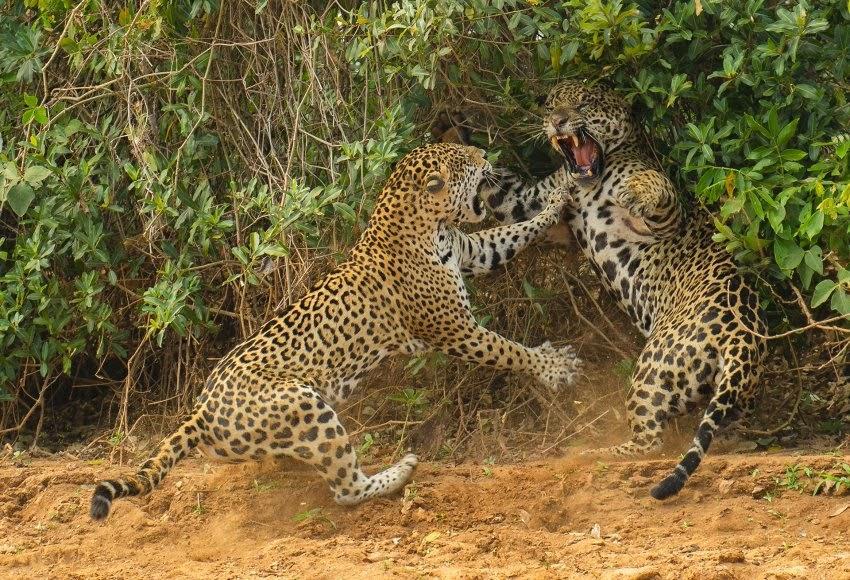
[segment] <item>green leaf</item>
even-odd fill
[[[51,172],[47,167],[37,166],[31,166],[26,169],[23,180],[34,186],[40,185],[43,180],[51,174]]]
[[[822,251],[820,247],[816,245],[805,251],[804,258],[805,264],[815,272],[823,276],[823,268]]]
[[[777,264],[784,270],[792,270],[802,263],[804,252],[794,241],[777,238],[774,242],[774,254]]]
[[[796,271],[800,278],[804,289],[807,290],[809,289],[814,273],[812,269],[804,259],[804,262],[799,265]]]
[[[35,121],[42,125],[46,124],[48,120],[47,111],[45,107],[38,107],[33,110],[33,117]]]
[[[850,296],[842,288],[836,288],[835,292],[833,293],[830,305],[832,309],[842,315],[850,315]]]
[[[12,210],[20,217],[24,216],[35,196],[33,188],[28,183],[19,183],[13,187],[8,191],[7,201]]]
[[[796,149],[787,149],[781,152],[781,158],[786,161],[798,161],[806,157],[807,153],[804,151]]]
[[[814,100],[818,98],[818,94],[816,89],[812,85],[804,84],[797,84],[795,87],[795,91],[799,93],[802,97],[807,99]]]
[[[780,147],[787,143],[795,133],[796,129],[799,119],[794,119],[782,128],[777,138],[777,143]]]
[[[336,213],[340,214],[347,222],[351,223],[355,223],[356,219],[356,215],[354,211],[348,204],[341,202],[335,202],[332,204]]]
[[[821,232],[824,222],[824,215],[822,211],[816,210],[808,220],[804,231],[805,235],[811,240]]]
[[[828,299],[838,285],[832,280],[826,279],[818,283],[815,288],[812,296],[811,307],[815,308],[821,305]]]

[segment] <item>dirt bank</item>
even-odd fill
[[[210,465],[197,458],[183,462],[151,497],[117,502],[112,516],[103,524],[92,524],[86,515],[92,481],[103,475],[120,473],[120,468],[60,457],[27,461],[7,459],[0,467],[0,572],[4,577],[27,578],[314,578],[421,578],[572,577],[649,578],[741,578],[850,577],[850,496],[812,494],[818,471],[832,471],[842,459],[833,455],[778,454],[712,455],[678,498],[661,504],[648,497],[648,488],[672,466],[671,459],[642,461],[550,460],[509,465],[424,463],[403,498],[378,500],[353,510],[337,507],[315,474],[290,465]]]

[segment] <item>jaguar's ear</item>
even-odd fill
[[[446,184],[445,180],[441,174],[434,173],[429,175],[427,179],[425,189],[431,194],[436,194],[442,191]]]

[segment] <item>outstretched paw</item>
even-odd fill
[[[563,386],[571,386],[575,381],[581,369],[582,362],[575,353],[575,349],[570,345],[555,347],[548,341],[533,349],[545,356],[544,367],[537,374],[537,379],[555,393]]]
[[[573,198],[569,187],[565,184],[556,188],[549,194],[547,210],[554,211],[558,218],[560,218],[564,208],[568,205],[573,203]]]

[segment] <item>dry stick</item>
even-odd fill
[[[0,435],[10,432],[17,432],[21,430],[37,408],[42,407],[44,402],[44,398],[46,391],[58,378],[58,376],[51,378],[45,378],[44,382],[37,398],[26,414],[17,426],[1,430],[0,431]],[[33,447],[37,439],[37,438],[33,440]]]
[[[578,435],[590,427],[611,411],[607,409],[589,422],[584,424],[581,428],[558,439],[550,446],[540,451],[540,453],[545,454],[562,443]],[[577,421],[580,416],[575,418]]]
[[[203,76],[201,79],[201,101],[200,112],[197,119],[191,128],[183,141],[177,149],[174,168],[174,177],[172,183],[176,190],[182,152],[185,146],[203,120],[206,111],[207,83],[212,63],[214,59],[214,52],[216,47],[222,20],[223,10],[219,10],[213,41],[210,45],[209,49],[209,54]]]
[[[841,357],[842,361],[847,360],[842,357],[850,347],[850,340],[844,340],[840,342],[842,345],[838,353],[830,358],[830,359],[821,365],[817,367],[816,366],[817,370],[821,370],[833,364],[835,360]],[[843,367],[846,365],[846,362],[839,365]],[[827,342],[826,345],[831,344]]]
[[[150,335],[150,331],[147,331],[134,352],[128,360],[127,367],[127,375],[124,382],[124,391],[122,397],[122,405],[121,415],[119,419],[118,428],[119,433],[123,432],[125,437],[129,434],[129,423],[128,412],[131,382],[133,381],[136,360],[142,349],[146,345]],[[119,455],[119,463],[123,463],[123,445],[118,445]]]
[[[569,284],[565,284],[575,314],[580,320],[588,326],[609,345],[611,349],[618,353],[623,359],[627,359],[630,357],[613,342],[589,320],[580,312],[571,288]]]
[[[553,402],[547,392],[540,387],[534,382],[534,381],[530,381],[529,389],[534,396],[548,411],[552,411],[562,423],[569,424],[572,420],[563,410],[557,402]],[[547,425],[548,423],[548,415],[547,417]]]
[[[43,104],[48,101],[47,70],[59,52],[61,45],[61,41],[65,36],[69,27],[76,16],[77,12],[85,5],[88,4],[88,0],[82,0],[73,8],[69,14],[62,31],[56,41],[55,49],[48,60],[42,68],[42,77],[44,96]]]
[[[788,283],[796,296],[797,305],[803,313],[805,317],[808,324],[813,325],[817,324],[817,322],[813,317],[799,289],[793,284]]]
[[[767,430],[760,430],[748,429],[742,430],[745,434],[757,436],[772,436],[786,428],[796,417],[798,412],[800,403],[803,397],[803,393],[804,387],[799,368],[799,364],[797,354],[789,338],[788,342],[795,365],[798,369],[796,375],[798,389],[794,406],[786,420],[777,427]]]
[[[825,326],[833,322],[842,321],[850,321],[850,315],[838,315],[840,316],[831,317],[824,320],[775,335],[764,335],[759,333],[754,330],[747,327],[746,330],[750,333],[760,338],[768,340],[773,340],[804,332],[813,328],[817,328],[824,331],[828,330],[838,332],[842,334],[850,334],[850,328],[831,326]]]
[[[619,330],[607,316],[605,312],[599,304],[593,297],[586,285],[577,277],[570,273],[565,273],[570,279],[581,287],[587,297],[594,306],[602,319],[613,333],[617,335],[621,334]]]

